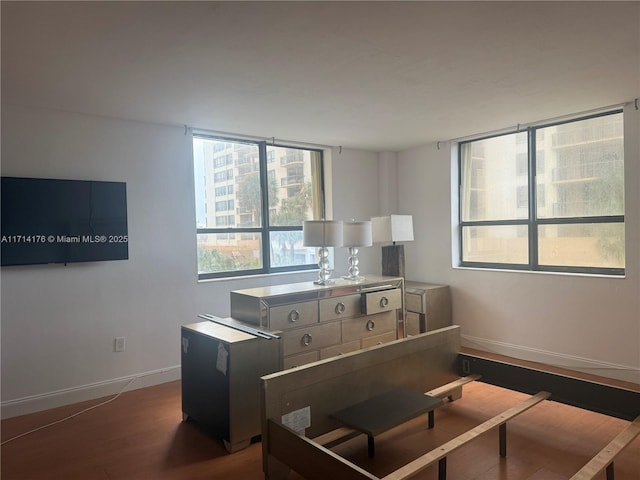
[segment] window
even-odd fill
[[[262,142],[194,135],[193,140],[197,227],[198,275],[201,279],[317,268],[315,249],[302,246],[302,220],[323,217],[322,151],[317,150],[267,144]]]
[[[616,111],[562,122],[531,127],[526,130],[459,143],[459,186],[460,264],[464,266],[623,275],[625,267],[624,218],[624,144],[622,111]]]

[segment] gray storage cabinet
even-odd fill
[[[415,335],[452,325],[452,318],[450,288],[448,285],[443,285],[406,281],[405,284],[405,302],[406,310],[405,331],[406,335]]]
[[[215,436],[223,440],[226,450],[231,453],[246,447],[260,435],[260,377],[278,371],[280,364],[280,338],[266,339],[209,321],[181,326],[182,406],[183,420],[192,419]]]

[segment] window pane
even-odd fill
[[[272,268],[282,271],[289,271],[315,264],[314,250],[302,247],[302,221],[308,219],[321,218],[324,214],[324,200],[322,180],[322,152],[310,149],[269,145],[264,142],[241,139],[219,138],[194,135],[193,140],[195,196],[199,273],[200,278],[219,276],[214,274],[229,272],[269,273]]]
[[[544,158],[544,162],[537,162],[537,185],[545,187],[545,196],[537,199],[537,218],[577,217],[619,215],[624,214],[624,172],[623,117],[620,113],[538,129],[536,138],[537,156]]]
[[[314,247],[305,247],[302,245],[303,231],[275,231],[270,233],[270,252],[271,266],[277,267],[313,264],[317,263]]]
[[[293,148],[267,146],[269,189],[269,224],[275,226],[302,226],[302,220],[313,219],[312,207],[314,202],[313,193],[314,176],[319,172],[315,164],[320,161],[320,153],[315,151]]]
[[[479,226],[463,227],[463,262],[477,262],[523,264],[528,264],[528,244],[527,233],[528,227],[524,225],[507,226]]]
[[[624,223],[594,223],[586,224],[544,225],[539,226],[539,261],[540,265],[616,268],[625,268],[625,262]]]
[[[461,166],[461,199],[462,221],[521,219],[528,217],[528,197],[518,193],[520,187],[527,187],[528,177],[522,166],[522,157],[527,155],[527,132],[505,135],[461,144],[462,161]]]
[[[197,241],[198,265],[199,274],[210,273],[231,272],[235,271],[262,268],[263,264],[261,256],[261,233],[210,233],[208,234],[197,234]]]
[[[197,228],[261,227],[261,193],[259,173],[259,150],[257,145],[221,140],[193,137]]]

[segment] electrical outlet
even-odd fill
[[[465,375],[469,375],[471,370],[470,369],[470,363],[468,359],[463,359],[462,362],[462,373]]]
[[[117,352],[124,352],[125,350],[125,337],[116,337],[114,341],[114,351]]]

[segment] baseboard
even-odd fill
[[[181,379],[180,365],[157,370],[145,372],[66,389],[5,401],[0,403],[0,418],[4,419],[58,407],[118,394],[122,391],[128,391],[160,384]]]
[[[523,360],[541,363],[548,365],[619,380],[640,384],[640,369],[637,367],[606,362],[575,356],[496,341],[468,335],[461,335],[461,342],[463,346],[498,354],[504,355]]]

